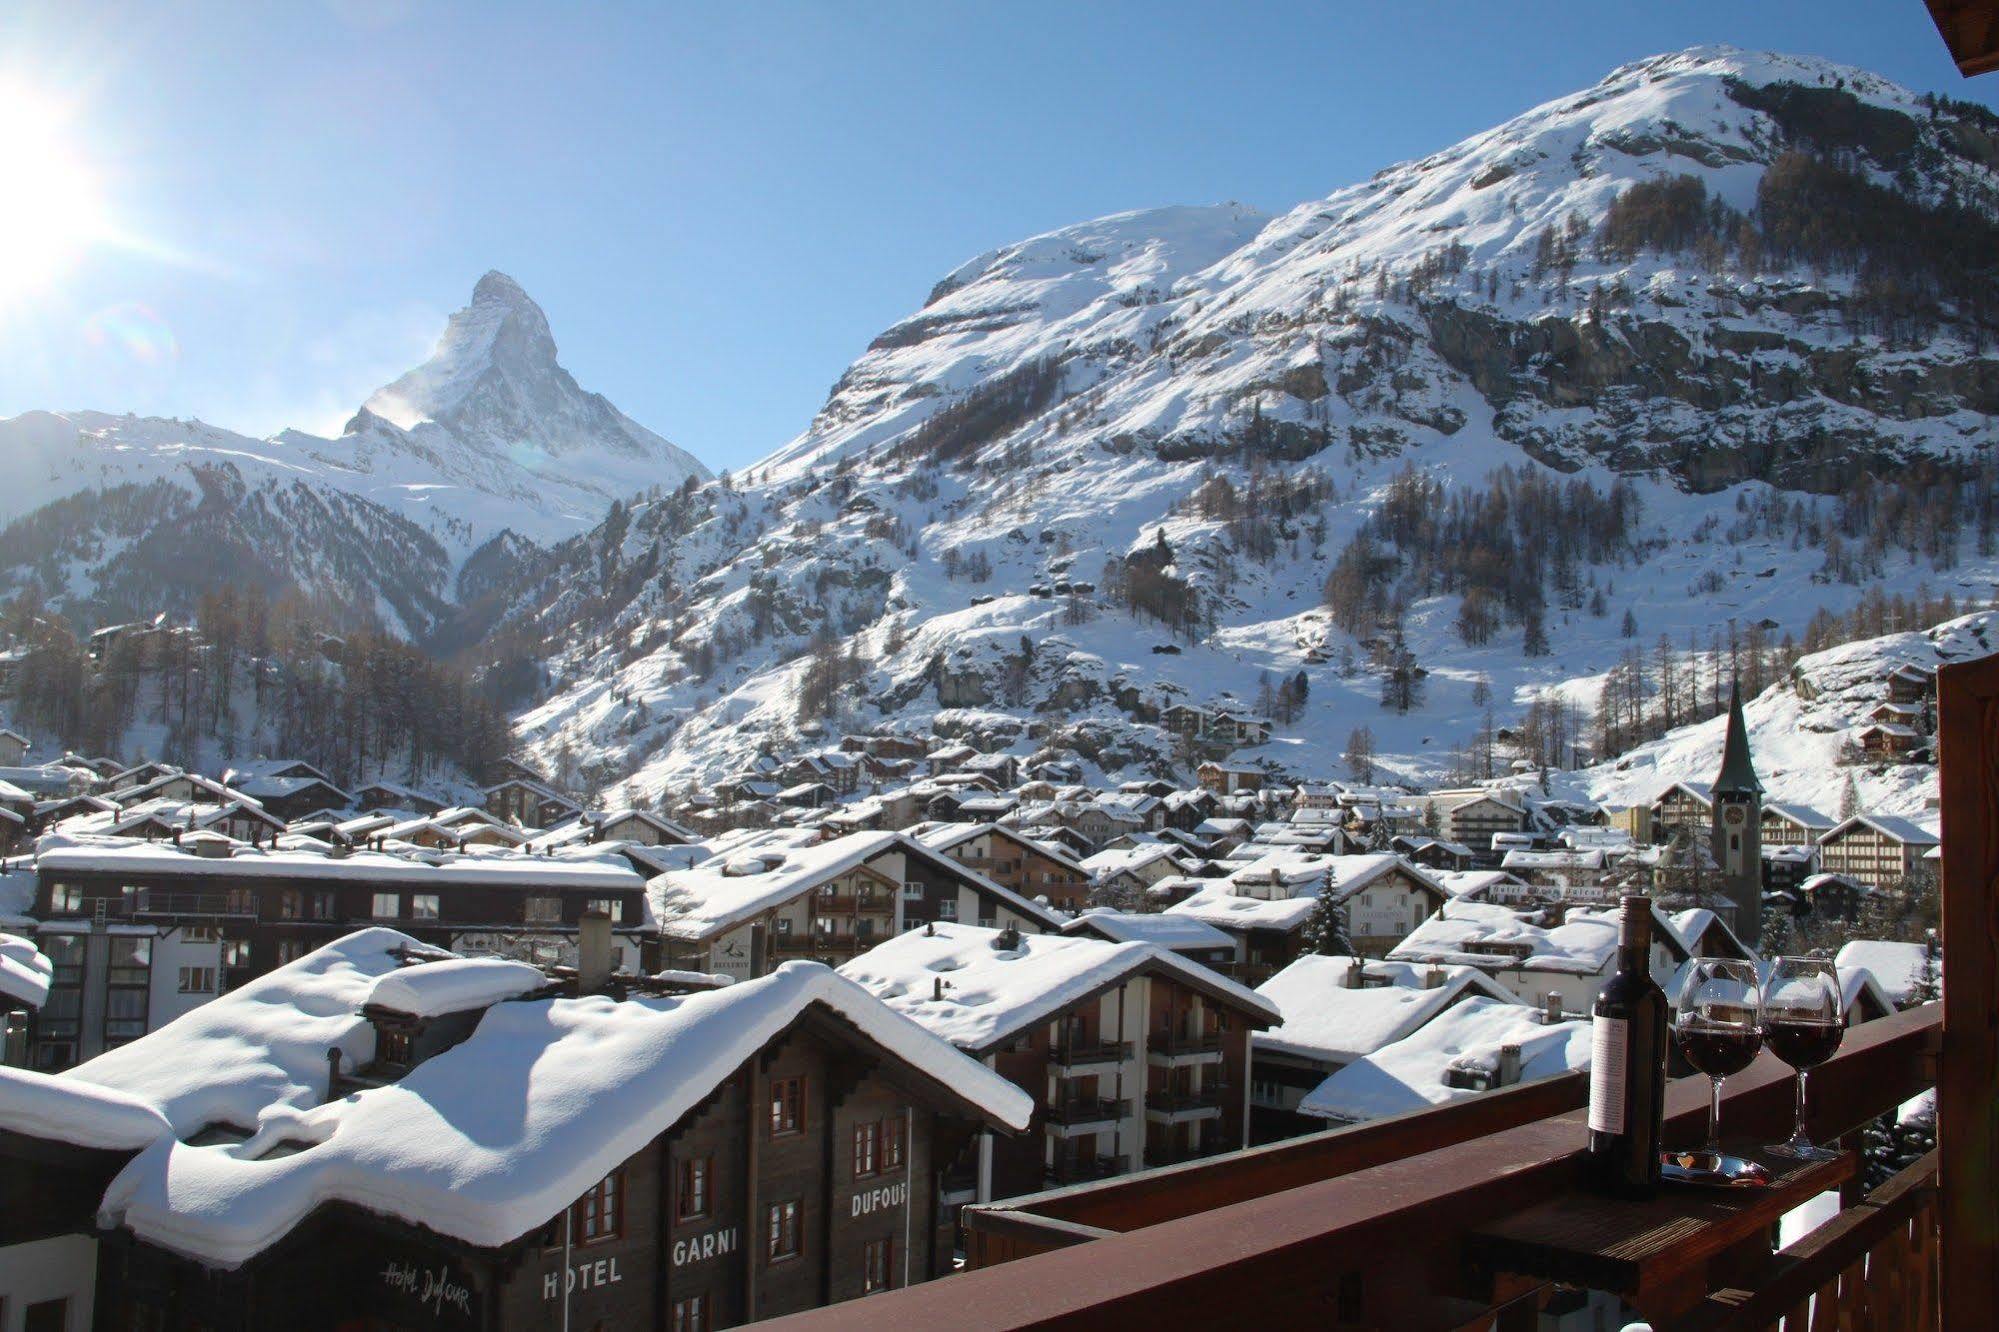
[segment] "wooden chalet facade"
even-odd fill
[[[1072,913],[1085,909],[1091,886],[1090,875],[1081,864],[1067,854],[1031,840],[1001,824],[984,824],[962,829],[942,830],[919,839],[1004,887],[1031,900],[1045,898],[1050,907]]]
[[[1844,876],[1876,888],[1889,888],[1924,871],[1924,856],[1939,843],[1936,835],[1903,818],[1860,814],[1846,819],[1824,835],[1819,842],[1819,868],[1822,873]]]

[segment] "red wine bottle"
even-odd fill
[[[1617,972],[1607,981],[1594,1003],[1587,1173],[1593,1189],[1611,1196],[1640,1199],[1652,1196],[1659,1182],[1667,1037],[1666,997],[1650,975],[1651,900],[1632,894],[1622,899]]]

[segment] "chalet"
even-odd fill
[[[201,832],[173,842],[63,838],[60,845],[45,845],[36,862],[35,914],[45,950],[57,963],[57,988],[37,1030],[36,1068],[59,1069],[136,1038],[224,991],[238,988],[361,925],[389,924],[433,945],[484,953],[531,953],[554,963],[574,958],[576,933],[586,910],[602,911],[612,919],[627,966],[637,964],[645,881],[627,862],[581,853],[532,857],[511,851],[425,852],[421,857],[369,850],[324,852],[245,846],[217,834]]]
[[[963,919],[1040,931],[1059,929],[1061,919],[1036,903],[914,839],[892,832],[856,833],[821,841],[813,829],[746,832],[711,845],[712,855],[689,868],[660,874],[647,885],[650,918],[656,925],[658,966],[746,977],[766,974],[789,957],[837,962],[861,953],[923,921]]]
[[[1191,704],[1179,703],[1165,708],[1160,714],[1162,724],[1173,733],[1192,738],[1199,738],[1206,733],[1211,723],[1212,715],[1208,710]]]
[[[1887,674],[1885,681],[1890,702],[1908,704],[1920,704],[1934,696],[1936,683],[1935,671],[1905,664],[1896,667]]]
[[[356,805],[355,798],[323,777],[304,775],[261,773],[240,774],[232,770],[224,779],[224,785],[257,802],[278,819],[287,820],[312,812],[333,808],[346,809]]]
[[[1200,1157],[1245,1146],[1249,1033],[1278,1019],[1273,1005],[1223,977],[1154,945],[944,924],[906,933],[842,966],[841,973],[1026,1091],[1036,1104],[1030,1134],[980,1149],[978,1177],[964,1182],[963,1201],[988,1201],[1063,1183]]]
[[[1138,897],[1159,880],[1181,872],[1177,846],[1164,843],[1150,843],[1101,851],[1079,862],[1097,887]]]
[[[1459,899],[1422,924],[1388,954],[1391,961],[1474,966],[1523,1000],[1540,1004],[1550,991],[1561,994],[1564,1011],[1587,1011],[1616,967],[1619,912],[1556,908],[1556,924],[1542,925],[1532,916],[1489,903]],[[1668,920],[1655,909],[1650,969],[1655,981],[1666,986],[1689,954]]]
[[[1284,1018],[1282,1024],[1252,1036],[1251,1103],[1255,1141],[1266,1142],[1324,1128],[1324,1120],[1297,1115],[1298,1104],[1335,1071],[1408,1036],[1451,1007],[1474,995],[1506,1003],[1520,1002],[1477,969],[1465,966],[1428,966],[1306,953],[1258,987],[1256,992],[1277,1006]]]
[[[1231,935],[1238,942],[1233,975],[1259,983],[1294,961],[1304,949],[1303,932],[1321,896],[1330,892],[1346,909],[1350,939],[1361,953],[1380,956],[1442,906],[1448,895],[1436,881],[1398,857],[1385,854],[1318,856],[1272,853],[1232,873],[1226,882],[1208,882],[1167,911],[1190,916]]]
[[[354,933],[177,1023],[61,1078],[0,1069],[0,1153],[6,1173],[57,1216],[35,1218],[41,1240],[71,1247],[97,1275],[93,1316],[64,1326],[547,1328],[553,1326],[710,1328],[796,1312],[941,1276],[953,1269],[952,1229],[939,1201],[943,1177],[980,1134],[1026,1130],[1031,1105],[1019,1090],[828,969],[801,964],[757,981],[698,991],[608,986],[591,970],[561,984],[520,963],[450,957],[389,929]],[[306,1112],[313,1136],[274,1143],[261,1159],[293,1158],[274,1171],[214,1150]]]
[[[104,793],[120,805],[128,808],[149,800],[164,799],[189,803],[224,804],[248,798],[244,794],[221,783],[199,775],[174,770],[169,771],[140,784],[121,786]]]
[[[696,837],[689,829],[649,810],[627,808],[585,815],[537,840],[537,845],[561,844],[573,840],[596,842],[622,842],[653,846],[685,845],[695,841]]]
[[[1365,1122],[1399,1115],[1588,1067],[1591,1045],[1591,1023],[1551,1016],[1547,1011],[1477,994],[1449,1008],[1407,1036],[1366,1055],[1332,1074],[1298,1103],[1297,1112],[1326,1126]]]
[[[979,756],[981,752],[969,744],[954,742],[939,747],[925,755],[925,761],[929,774],[933,777],[962,768],[966,762]]]
[[[1460,871],[1472,868],[1475,857],[1471,848],[1460,843],[1421,835],[1404,833],[1391,838],[1390,849],[1416,864],[1434,871]]]
[[[1942,963],[1936,944],[1936,937],[1933,933],[1927,943],[1858,939],[1845,942],[1834,957],[1835,968],[1842,977],[1852,973],[1864,972],[1871,976],[1897,1010],[1931,1001],[1938,997]]]
[[[1225,975],[1235,957],[1236,941],[1231,936],[1191,917],[1161,912],[1130,913],[1096,906],[1085,910],[1061,927],[1064,934],[1092,937],[1113,943],[1144,942],[1170,951]]]
[[[1344,793],[1339,786],[1328,783],[1306,783],[1295,788],[1292,799],[1294,810],[1311,809],[1333,810],[1342,808],[1341,797]]]
[[[1820,839],[1818,853],[1820,869],[1826,873],[1844,875],[1875,888],[1890,888],[1924,871],[1923,856],[1938,844],[1938,835],[1906,818],[1898,816],[1859,814],[1840,822]]]
[[[1219,794],[1228,795],[1243,792],[1255,792],[1263,789],[1268,774],[1261,768],[1252,765],[1207,761],[1200,764],[1197,770],[1197,778],[1202,786]]]
[[[1925,738],[1914,727],[1898,723],[1872,722],[1860,728],[1855,735],[1855,741],[1861,752],[1869,758],[1880,760],[1897,760],[1909,755],[1922,746]]]
[[[1148,830],[1149,825],[1144,813],[1123,802],[1100,801],[1077,807],[1066,819],[1067,825],[1089,842],[1092,848],[1102,846],[1126,834]]]
[[[360,786],[354,793],[356,805],[364,809],[399,809],[421,814],[434,814],[447,807],[444,801],[409,787],[389,781],[377,781]]]
[[[1065,912],[1081,911],[1091,888],[1091,872],[1063,848],[1034,841],[1010,827],[988,824],[952,824],[910,830],[916,839],[1020,895],[1032,899],[1045,899],[1050,906]]]
[[[1020,779],[1020,760],[1013,755],[1002,753],[978,754],[958,765],[960,771],[980,774],[991,778],[1000,789],[1014,786]]]
[[[1472,849],[1476,853],[1484,853],[1495,847],[1494,834],[1519,833],[1527,826],[1526,808],[1510,793],[1476,788],[1434,791],[1430,802],[1438,810],[1444,838]]]
[[[1837,820],[1809,805],[1786,802],[1767,802],[1762,807],[1760,844],[1765,849],[1775,846],[1815,846],[1818,840],[1836,824]]]
[[[1680,781],[1672,784],[1653,801],[1651,807],[1652,842],[1664,844],[1676,833],[1684,831],[1705,839],[1713,824],[1713,800],[1711,783],[1699,781]]]
[[[1266,719],[1228,712],[1218,712],[1213,716],[1205,733],[1205,738],[1243,746],[1258,746],[1268,743],[1272,732],[1271,723]]]
[[[1563,895],[1576,888],[1595,887],[1603,882],[1607,861],[1605,851],[1596,848],[1566,849],[1510,850],[1501,859],[1500,868],[1538,888]]]
[[[713,789],[716,799],[725,804],[773,801],[784,788],[782,784],[760,775],[741,775],[716,783]]]
[[[1857,920],[1861,905],[1873,891],[1870,886],[1844,874],[1818,873],[1804,878],[1795,889],[1795,897],[1800,914],[1830,920]]]
[[[31,744],[27,737],[9,728],[0,727],[0,766],[12,767],[24,764]]]
[[[98,788],[103,793],[112,795],[121,790],[140,787],[153,782],[162,777],[179,774],[181,770],[170,765],[154,761],[146,761],[120,770],[102,778]]]
[[[839,794],[835,788],[824,782],[806,781],[779,791],[775,798],[778,803],[796,808],[816,809],[826,807],[837,803]]]
[[[530,828],[552,828],[584,812],[577,803],[541,782],[529,778],[513,777],[487,788],[482,794],[485,809],[499,819]]]
[[[837,796],[851,794],[857,790],[862,770],[861,762],[852,754],[839,751],[825,751],[800,756],[778,770],[779,779],[791,785],[822,784],[830,788]]]

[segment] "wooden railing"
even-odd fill
[[[1581,1191],[1584,1079],[1573,1075],[1471,1097],[1434,1110],[966,1210],[968,1271],[945,1280],[798,1317],[800,1323],[875,1329],[973,1325],[981,1328],[1242,1325],[1334,1328],[1508,1328],[1528,1325],[1555,1288],[1546,1282],[1486,1271],[1469,1259],[1467,1237],[1499,1219]],[[1715,1326],[1768,1326],[1793,1312],[1797,1291],[1831,1290],[1832,1301],[1887,1300],[1889,1270],[1911,1291],[1932,1243],[1925,1187],[1899,1181],[1784,1255],[1755,1239],[1685,1274],[1648,1313],[1662,1329],[1688,1318],[1760,1317]],[[1932,1005],[1851,1028],[1838,1055],[1813,1073],[1811,1127],[1819,1140],[1853,1140],[1859,1129],[1933,1085],[1939,1010]],[[1729,1082],[1723,1120],[1731,1137],[1775,1142],[1789,1131],[1793,1091],[1790,1070],[1767,1054]],[[1682,1079],[1668,1088],[1667,1141],[1693,1142],[1704,1129],[1706,1080]],[[1847,1320],[1826,1327],[1905,1326],[1901,1322]],[[1734,1306],[1713,1304],[1728,1291],[1738,1292]],[[1898,1309],[1923,1305],[1895,1294]]]
[[[1752,1328],[1799,1332],[1854,1328],[1916,1331],[1938,1328],[1938,1156],[1934,1150],[1862,1200],[1781,1252],[1754,1278],[1753,1288],[1726,1287],[1711,1294],[1703,1304],[1674,1328],[1677,1332],[1747,1332]]]

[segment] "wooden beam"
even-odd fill
[[[1927,9],[1960,71],[1966,78],[1999,70],[1999,5],[1992,0],[1926,0]]]
[[[1999,1081],[1999,655],[1938,669],[1939,714],[1938,739],[1943,836],[1942,935],[1945,977],[1941,1063],[1938,1084],[1938,1142],[1941,1160],[1942,1302],[1946,1309],[1999,1309],[1999,1099],[1993,1092]]]

